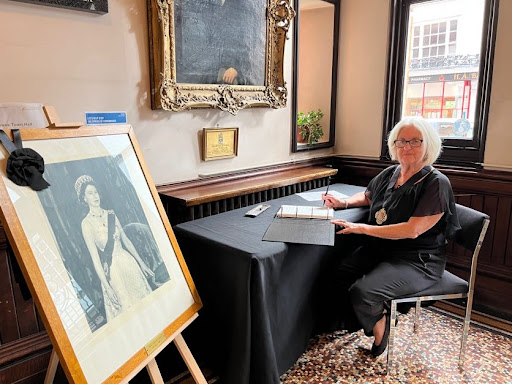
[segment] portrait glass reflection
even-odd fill
[[[208,84],[221,84],[265,86],[266,32],[266,0],[174,0],[176,73],[177,83]]]

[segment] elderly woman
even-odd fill
[[[350,301],[358,321],[367,336],[375,336],[371,352],[375,356],[382,354],[386,348],[390,329],[388,306],[390,300],[399,296],[416,293],[436,283],[445,269],[445,239],[455,233],[459,228],[452,189],[448,178],[431,166],[441,152],[441,140],[428,122],[420,118],[405,118],[394,127],[388,138],[388,147],[392,158],[400,163],[384,170],[370,182],[365,192],[358,193],[346,199],[340,199],[328,194],[323,197],[326,206],[345,209],[353,207],[370,206],[369,223],[354,223],[343,220],[333,220],[341,229],[337,233],[342,235],[353,234],[363,235],[359,244],[363,244],[341,261],[339,268],[340,283],[348,289]]]

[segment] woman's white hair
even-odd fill
[[[427,165],[431,165],[436,161],[440,154],[442,149],[442,144],[441,139],[430,123],[426,119],[419,117],[405,117],[395,125],[389,134],[387,142],[390,155],[392,160],[397,160],[397,149],[394,144],[394,142],[398,137],[401,130],[407,126],[412,126],[418,130],[421,133],[423,141],[422,145],[425,146],[425,160]]]

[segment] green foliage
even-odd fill
[[[324,113],[319,109],[316,111],[310,111],[306,113],[300,111],[297,116],[297,126],[299,127],[301,139],[308,144],[306,145],[311,145],[319,140],[324,134],[322,126],[319,121],[324,117]]]

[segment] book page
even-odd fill
[[[282,205],[277,214],[278,217],[301,218],[327,219],[332,219],[334,215],[334,209],[326,207],[310,206]]]
[[[314,192],[309,192],[297,193],[296,195],[308,201],[322,201],[322,195],[326,192],[324,191],[312,191]],[[335,191],[329,191],[329,194],[334,196],[338,198],[339,199],[343,199],[348,197],[350,197],[342,193]]]

